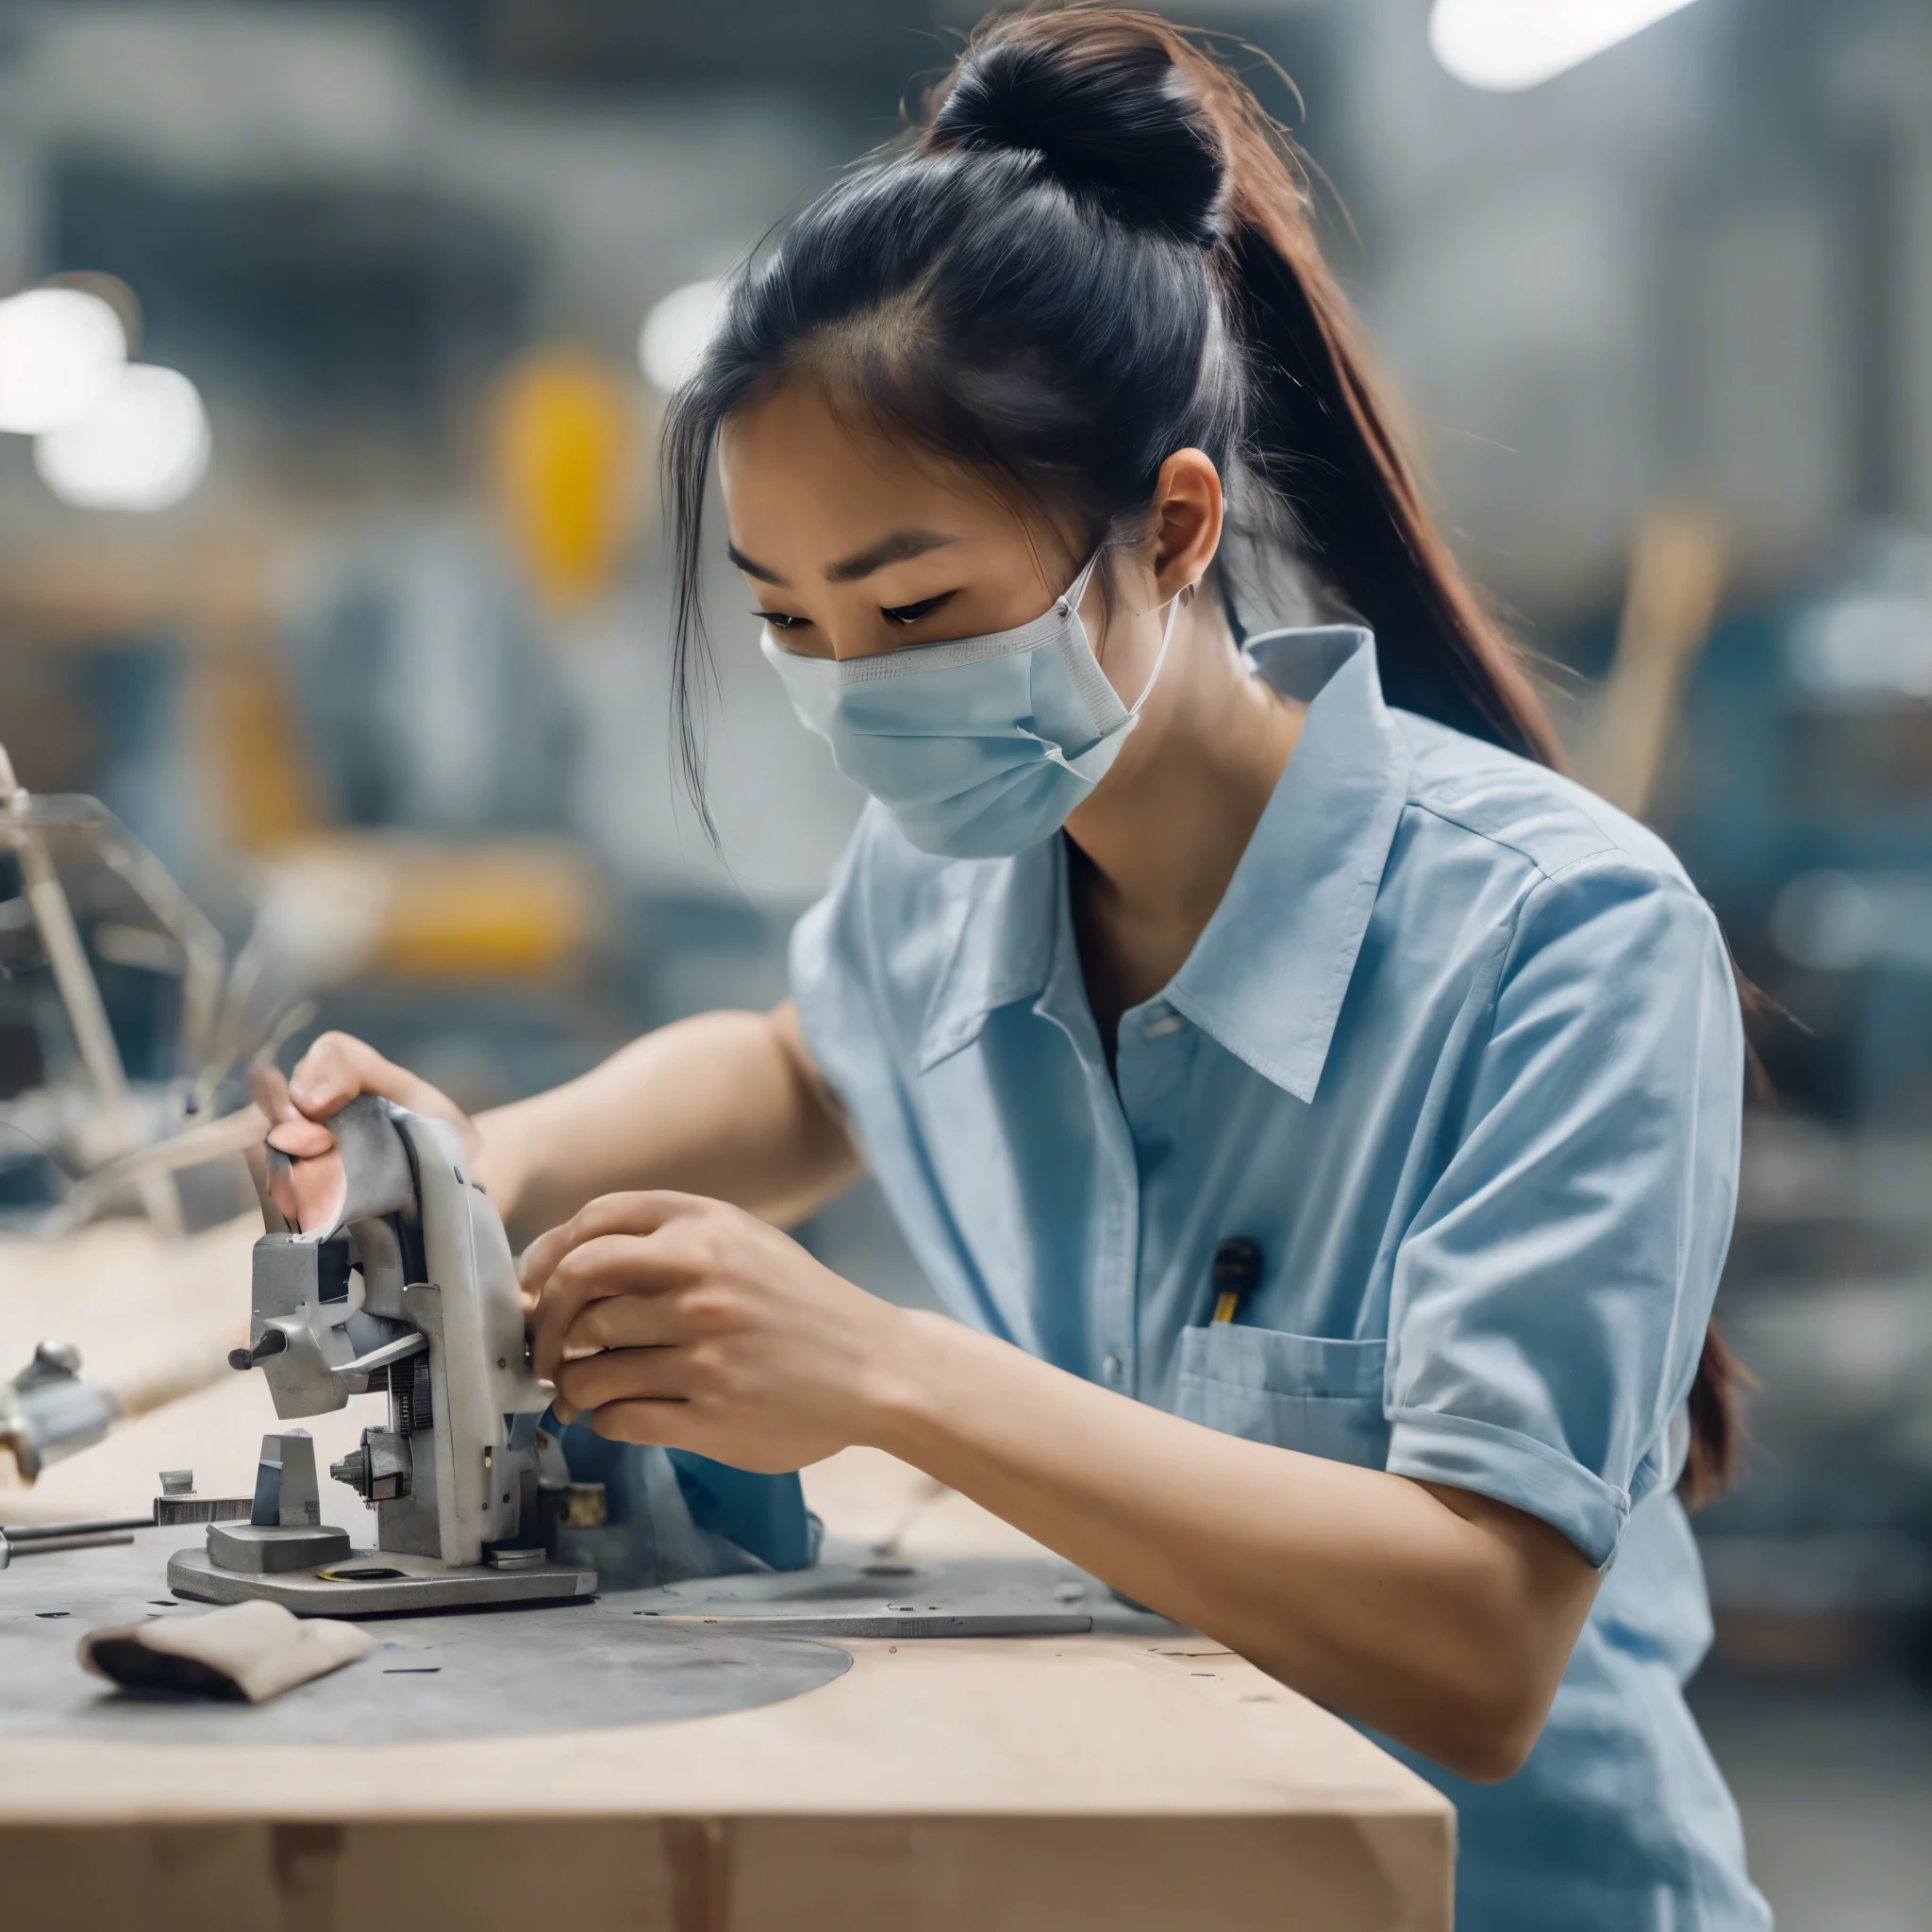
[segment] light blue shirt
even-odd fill
[[[1734,1215],[1742,1081],[1741,1024],[1725,950],[1713,918],[1662,842],[1573,783],[1507,753],[1384,704],[1369,634],[1340,627],[1271,633],[1247,647],[1259,675],[1310,705],[1299,742],[1218,908],[1173,982],[1122,1017],[1111,1076],[1086,995],[1070,914],[1062,839],[1005,860],[940,860],[914,850],[874,807],[792,943],[792,983],[807,1038],[923,1266],[953,1313],[1073,1373],[1226,1433],[1482,1492],[1549,1521],[1607,1574],[1544,1731],[1524,1769],[1502,1786],[1471,1786],[1389,1743],[1459,1807],[1458,1924],[1475,1932],[1738,1932],[1771,1923],[1745,1876],[1739,1818],[1680,1693],[1710,1640],[1703,1574],[1674,1487],[1687,1444],[1684,1412]],[[1262,1277],[1233,1324],[1209,1324],[1213,1250],[1237,1235],[1259,1243]]]

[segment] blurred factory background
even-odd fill
[[[475,1106],[578,1072],[640,1029],[703,1007],[778,997],[788,924],[820,888],[858,806],[760,665],[729,574],[713,580],[718,674],[709,739],[722,858],[675,797],[665,698],[665,579],[650,457],[661,397],[704,333],[713,281],[847,159],[892,133],[902,97],[977,10],[945,1],[397,0],[390,5],[0,3],[0,734],[25,788],[100,799],[213,923],[206,935],[142,910],[125,868],[75,860],[70,886],[138,1117],[177,1123],[283,1021],[350,1026]],[[1923,1689],[1932,1650],[1932,12],[1922,0],[1624,0],[1590,9],[1544,0],[1189,0],[1170,12],[1250,42],[1257,85],[1319,165],[1332,246],[1402,397],[1457,546],[1543,664],[1580,772],[1676,842],[1757,983],[1785,1009],[1764,1049],[1776,1100],[1753,1109],[1743,1209],[1721,1313],[1758,1380],[1750,1481],[1700,1522],[1718,1610],[1718,1657],[1700,1696],[1746,1807],[1758,1868],[1791,1927],[1926,1924],[1932,1729]],[[41,1212],[92,1158],[71,1111],[86,1056],[36,945],[15,866],[0,888],[0,1202],[16,1219]],[[836,1264],[883,1292],[923,1293],[875,1199],[861,1191],[809,1232]],[[214,1006],[181,969],[214,942],[235,968]],[[1566,13],[1641,27],[1598,52]],[[191,1223],[238,1205],[207,1184],[182,1191]]]

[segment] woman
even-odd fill
[[[732,549],[799,715],[875,800],[792,949],[793,999],[770,1014],[711,1014],[648,1036],[582,1080],[477,1120],[478,1166],[508,1219],[550,1227],[525,1258],[539,1367],[600,1433],[777,1473],[863,1442],[905,1457],[1142,1602],[1206,1632],[1379,1736],[1457,1803],[1461,1924],[1475,1928],[1762,1927],[1732,1805],[1680,1696],[1709,1625],[1678,1486],[1718,1474],[1725,1445],[1722,1353],[1704,1341],[1735,1198],[1743,1047],[1730,966],[1711,916],[1658,841],[1553,772],[1549,723],[1424,515],[1275,135],[1241,84],[1150,17],[1075,8],[983,27],[909,144],[833,188],[747,276],[667,429],[680,575],[678,672],[691,673],[702,505],[715,448]],[[779,1231],[852,1181],[873,1171],[957,1322],[889,1307],[837,1278]],[[1288,558],[1359,623],[1239,638],[1237,586],[1223,547],[1232,511],[1251,558]],[[360,1088],[445,1114],[450,1103],[359,1043],[330,1036],[296,1070],[297,1102],[320,1119]]]

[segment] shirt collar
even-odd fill
[[[956,877],[958,935],[947,965],[935,986],[924,1020],[918,1062],[921,1073],[972,1043],[993,1009],[1040,995],[1051,975],[1061,904],[1061,841],[1054,837],[1008,859],[957,861],[949,870]]]
[[[1258,1073],[1306,1102],[1314,1094],[1407,792],[1410,755],[1382,699],[1372,636],[1357,626],[1325,626],[1268,632],[1250,639],[1244,652],[1257,675],[1309,707],[1300,740],[1220,904],[1164,997],[1179,1011]],[[960,862],[958,940],[924,1016],[919,1058],[922,1072],[972,1042],[996,1008],[1042,994],[1051,974],[1061,916],[1059,841],[1049,841],[1009,860]]]
[[[1408,791],[1411,756],[1382,698],[1373,637],[1362,627],[1338,625],[1270,632],[1250,639],[1245,652],[1257,674],[1281,691],[1309,704],[1300,739],[1222,900],[1167,992],[1169,1003],[1261,1074],[1305,1102],[1315,1093]]]

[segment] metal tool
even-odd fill
[[[326,1122],[337,1148],[300,1167],[269,1147],[254,1162],[268,1231],[254,1248],[250,1344],[230,1357],[239,1370],[261,1370],[284,1421],[342,1409],[352,1394],[385,1392],[389,1416],[329,1471],[375,1507],[377,1549],[352,1551],[346,1532],[322,1523],[313,1441],[298,1427],[265,1436],[248,1523],[209,1523],[206,1548],[176,1553],[167,1574],[176,1594],[224,1603],[261,1595],[310,1615],[361,1613],[586,1596],[596,1588],[596,1572],[548,1557],[541,1501],[535,1426],[552,1393],[531,1372],[512,1257],[499,1217],[469,1176],[466,1152],[452,1127],[365,1095]],[[299,1198],[331,1202],[309,1229],[292,1228],[282,1210]]]
[[[131,1530],[153,1526],[150,1518],[131,1518],[64,1524],[0,1526],[0,1571],[6,1570],[16,1557],[131,1543]]]
[[[0,1532],[0,1572],[8,1569],[14,1558],[25,1556],[58,1554],[65,1552],[128,1544],[134,1541],[131,1534],[108,1534],[64,1538],[51,1538],[18,1543],[10,1534]]]
[[[73,1345],[45,1340],[38,1344],[32,1360],[9,1381],[0,1382],[0,1448],[11,1452],[22,1482],[33,1484],[43,1468],[99,1441],[121,1411],[121,1403],[109,1390],[80,1380],[81,1356]]]

